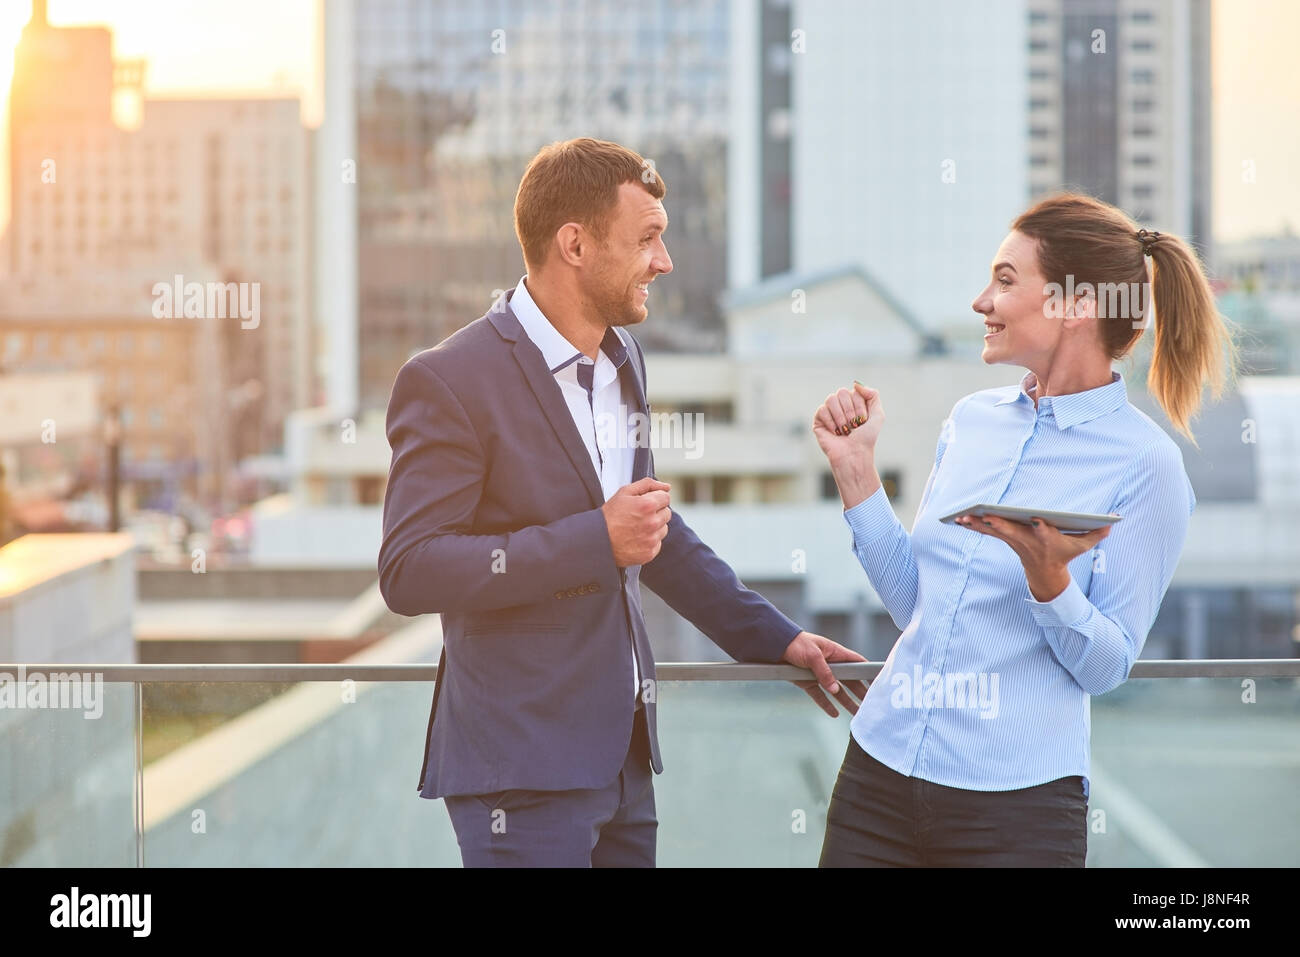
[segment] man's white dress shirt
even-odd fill
[[[618,368],[604,351],[600,350],[594,363],[556,330],[534,302],[525,283],[526,275],[518,282],[509,304],[530,340],[537,346],[560,388],[576,427],[589,454],[606,501],[631,480],[635,448],[635,433],[628,423],[628,408],[622,403]],[[579,382],[579,364],[591,368],[591,393]],[[628,644],[632,659],[635,697],[640,692],[640,680],[635,653]]]

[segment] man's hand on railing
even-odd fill
[[[859,701],[866,695],[867,685],[861,681],[847,681],[842,684],[836,680],[827,662],[862,662],[867,660],[861,655],[827,638],[804,631],[793,639],[783,655],[783,660],[790,664],[811,670],[817,680],[792,682],[804,689],[818,706],[833,718],[839,716],[835,704],[825,696],[830,693],[850,714],[856,713]]]

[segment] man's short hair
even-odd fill
[[[662,199],[667,188],[652,164],[633,151],[613,142],[584,137],[553,143],[543,147],[530,162],[523,176],[516,196],[514,214],[515,228],[528,269],[544,265],[556,233],[566,222],[582,224],[601,243],[606,237],[611,214],[618,201],[619,187],[625,183],[638,183],[655,199]]]

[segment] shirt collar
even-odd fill
[[[555,374],[580,359],[584,355],[557,330],[541,311],[529,293],[525,283],[526,276],[520,279],[508,303],[528,337],[540,350],[549,370]],[[617,369],[621,367],[628,357],[627,349],[613,327],[608,327],[601,344],[601,350]]]
[[[1051,411],[1058,428],[1063,430],[1092,420],[1114,411],[1122,406],[1127,400],[1126,388],[1121,374],[1112,370],[1112,378],[1110,383],[1096,388],[1072,394],[1043,397],[1038,404],[1040,412]],[[1028,371],[1022,379],[1017,393],[999,400],[996,405],[1003,405],[1024,400],[1032,404],[1033,400],[1031,393],[1038,387],[1035,374]]]

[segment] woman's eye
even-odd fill
[[[1005,277],[1003,277],[998,280],[999,283],[1006,284],[1010,285],[1010,280]]]

